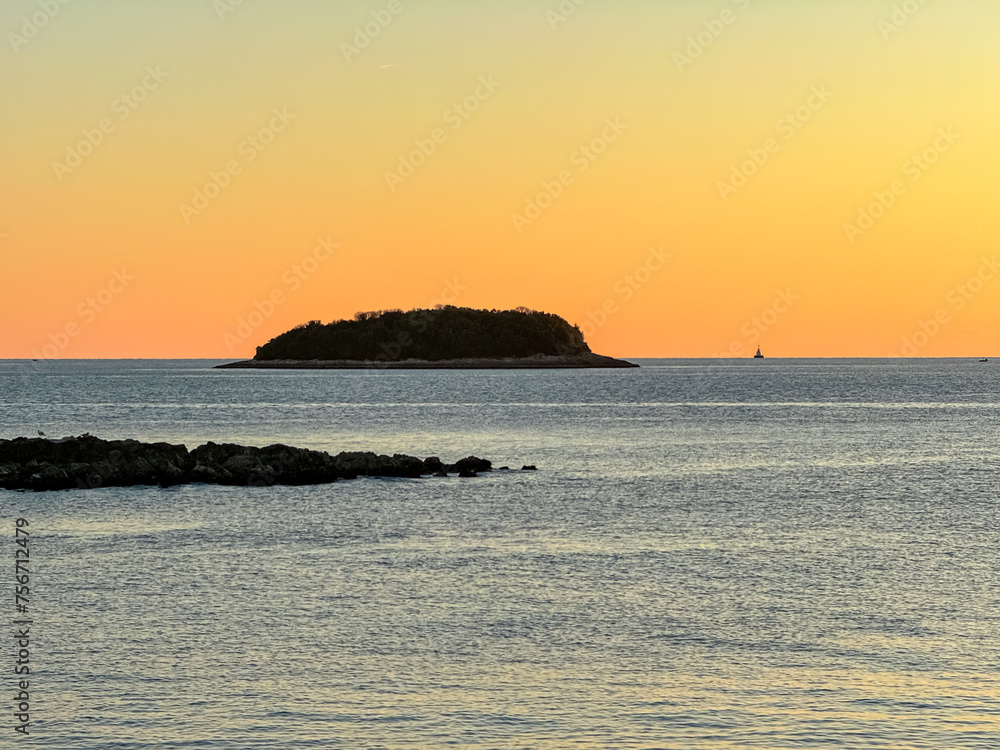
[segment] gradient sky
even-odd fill
[[[748,356],[759,342],[768,356],[999,356],[1000,3],[990,0],[711,0],[536,0],[242,0],[61,0],[5,0],[0,8],[0,175],[0,357],[248,357],[256,346],[300,322],[349,317],[359,310],[424,307],[443,302],[485,308],[529,307],[554,312],[583,327],[593,350],[616,356]]]

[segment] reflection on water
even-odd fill
[[[40,494],[0,493],[5,515],[32,518],[36,605],[35,745],[60,750],[110,748],[799,748],[803,747],[992,748],[1000,732],[1000,564],[997,551],[999,376],[963,362],[764,362],[753,366],[673,362],[622,372],[218,373],[187,363],[0,363],[0,435],[78,433],[198,443],[211,439],[261,444],[277,441],[335,450],[357,447],[456,458],[475,452],[503,464],[538,463],[539,473],[497,473],[475,480],[362,480],[321,487],[252,489],[196,486]]]

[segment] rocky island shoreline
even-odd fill
[[[209,442],[189,451],[186,446],[166,443],[144,443],[134,440],[105,440],[86,434],[62,439],[34,438],[0,439],[0,489],[41,491],[148,485],[164,487],[195,483],[258,487],[281,485],[300,486],[322,484],[365,476],[415,478],[456,474],[464,478],[493,470],[491,461],[471,456],[448,465],[436,457],[422,459],[402,454],[380,455],[370,452],[343,452],[333,456],[328,453],[277,444],[261,448]],[[521,470],[535,470],[531,465]]]
[[[422,359],[384,360],[261,360],[255,359],[217,365],[213,369],[573,369],[596,368],[634,368],[640,366],[633,363],[604,356],[591,353],[571,356],[541,356],[497,359],[481,358],[447,359],[434,361]]]

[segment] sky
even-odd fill
[[[246,358],[271,338],[301,322],[347,318],[359,311],[452,304],[481,308],[528,307],[561,315],[582,328],[593,351],[621,357],[745,357],[759,346],[770,357],[1000,356],[1000,186],[1000,4],[992,0],[364,0],[3,0],[0,14],[0,358]]]

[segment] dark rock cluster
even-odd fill
[[[260,448],[210,442],[190,451],[185,446],[162,443],[148,444],[133,440],[104,440],[88,435],[52,440],[41,438],[21,438],[0,441],[0,489],[54,490],[143,485],[169,486],[192,483],[245,486],[296,485],[320,484],[364,476],[417,478],[425,475],[473,477],[492,470],[491,462],[471,456],[452,464],[445,464],[437,457],[422,459],[400,454],[389,456],[366,452],[349,452],[336,455],[278,444]]]

